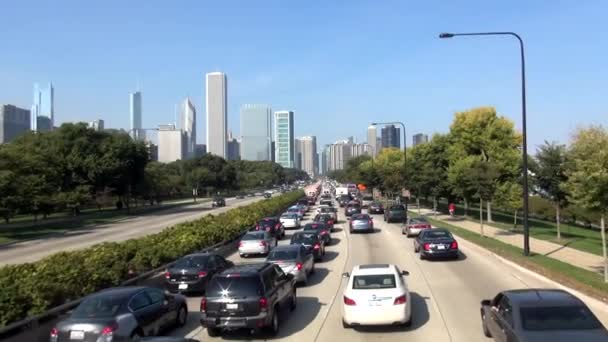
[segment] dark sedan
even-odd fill
[[[215,197],[212,202],[212,206],[213,208],[222,207],[226,206],[226,202],[224,198],[220,197]]]
[[[325,248],[324,241],[317,232],[311,231],[306,232],[302,231],[293,234],[291,239],[290,244],[300,244],[304,246],[308,252],[313,254],[315,261],[321,261],[325,253]]]
[[[557,289],[521,289],[504,291],[495,296],[492,300],[488,299],[481,302],[481,316],[483,333],[488,337],[493,337],[494,341],[558,342],[575,341],[593,342],[608,341],[608,332],[586,305],[578,298],[568,292]]]
[[[165,294],[161,289],[146,287],[118,287],[101,291],[86,297],[71,314],[69,318],[61,321],[50,332],[50,342],[77,341],[127,341],[136,340],[145,336],[153,336],[170,326],[183,326],[187,321],[188,310],[185,297],[178,295]]]
[[[317,233],[321,238],[324,242],[326,246],[331,244],[331,240],[330,227],[324,223],[322,222],[312,222],[314,223],[309,223],[304,226],[303,231],[307,232],[309,231],[313,231]]]
[[[458,243],[448,230],[441,228],[436,228],[432,229],[426,229],[422,231],[414,241],[414,249],[416,253],[420,253],[420,259],[431,258],[452,258],[457,259],[459,256],[459,252]]]
[[[378,202],[373,202],[370,204],[369,205],[367,210],[369,214],[383,214],[384,212],[384,207],[382,203]]]
[[[285,236],[285,230],[280,220],[280,218],[276,217],[266,217],[259,221],[258,222],[253,230],[259,231],[264,230],[270,232],[278,241]]]
[[[406,222],[407,218],[407,214],[405,206],[404,206],[400,204],[396,204],[398,205],[393,205],[389,206],[389,208],[384,211],[384,220],[389,223],[392,222]]]
[[[360,214],[361,212],[361,205],[356,202],[351,202],[347,204],[345,208],[345,213],[344,213],[346,217],[349,217],[355,214]]]
[[[222,271],[227,268],[232,267],[233,263],[216,254],[206,253],[200,253],[198,254],[190,254],[179,259],[170,267],[165,271],[165,288],[171,292],[190,292],[203,293],[208,281],[214,274]]]
[[[334,222],[333,215],[329,214],[325,214],[321,213],[323,214],[317,214],[313,220],[314,222],[318,222],[326,224],[329,228],[331,232],[332,231],[334,230]]]

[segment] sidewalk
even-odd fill
[[[603,258],[600,256],[574,249],[554,243],[530,237],[530,250],[535,253],[544,255],[577,267],[602,274],[603,272]],[[480,224],[465,219],[461,217],[452,217],[438,213],[435,218],[432,209],[420,208],[420,214],[476,233],[481,234]],[[484,234],[487,236],[508,244],[519,247],[523,246],[523,235],[494,227],[484,224]],[[410,208],[410,211],[417,213],[417,209]]]

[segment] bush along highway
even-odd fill
[[[53,307],[81,297],[101,289],[118,285],[136,273],[140,273],[173,261],[184,255],[224,241],[236,238],[263,217],[280,213],[305,194],[301,191],[294,191],[273,198],[230,210],[218,215],[209,215],[197,220],[183,223],[170,227],[159,233],[140,238],[117,243],[104,243],[80,250],[58,253],[33,263],[6,266],[0,269],[0,326],[5,326],[11,323],[45,311]]]

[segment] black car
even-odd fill
[[[289,244],[300,244],[306,247],[307,251],[313,253],[315,261],[321,261],[325,253],[325,246],[324,241],[316,231],[310,231],[306,232],[302,231],[293,234]]]
[[[326,224],[329,227],[330,231],[334,231],[334,220],[332,215],[330,214],[320,213],[322,214],[318,214],[314,217],[313,222],[318,222]]]
[[[217,336],[224,330],[234,330],[243,328],[256,330],[265,328],[275,335],[279,329],[279,317],[284,317],[284,312],[295,309],[297,302],[294,276],[290,274],[285,274],[279,266],[269,263],[256,263],[236,266],[216,275],[211,279],[207,287],[205,297],[202,297],[200,305],[200,323],[207,328],[208,335],[212,337]]]
[[[492,299],[481,300],[481,316],[483,333],[488,337],[493,337],[494,341],[564,342],[568,341],[593,342],[608,341],[608,332],[598,319],[580,299],[565,291],[558,289],[520,289],[501,292]]]
[[[306,225],[302,228],[304,232],[311,231],[315,231],[321,238],[324,242],[326,246],[331,244],[331,233],[330,235],[331,230],[330,226],[322,222],[316,222],[304,224]]]
[[[269,192],[265,192],[263,196],[264,196],[264,198],[268,199],[272,198],[272,193]]]
[[[382,203],[378,202],[372,202],[368,207],[368,214],[384,214],[384,207]]]
[[[333,205],[333,201],[330,199],[321,199],[320,201],[320,205],[334,206]]]
[[[61,321],[50,331],[50,342],[87,341],[131,341],[146,336],[153,336],[169,326],[183,326],[187,321],[188,310],[185,296],[166,294],[161,289],[149,287],[134,286],[111,288],[87,296],[71,313],[67,319]]]
[[[212,202],[212,207],[216,208],[217,207],[222,207],[226,206],[226,202],[224,198],[222,197],[215,197]]]
[[[361,212],[361,207],[359,203],[352,201],[346,205],[344,214],[345,214],[346,217],[349,217],[353,215],[354,214],[360,214]]]
[[[264,230],[269,231],[278,241],[285,236],[285,230],[280,220],[280,218],[276,217],[267,217],[260,220],[252,230]]]
[[[420,259],[431,258],[451,258],[458,259],[459,253],[458,243],[452,235],[447,229],[439,228],[434,228],[432,229],[426,229],[420,232],[420,233],[414,241],[414,249],[416,253],[420,253]]]
[[[351,197],[349,195],[343,194],[345,195],[340,195],[338,198],[338,202],[340,207],[344,207],[351,201]]]
[[[164,275],[165,279],[165,288],[172,293],[181,292],[190,292],[203,293],[209,279],[215,274],[233,266],[233,263],[216,254],[210,253],[198,253],[184,256],[171,265],[166,271]]]
[[[392,205],[387,208],[384,212],[384,221],[389,222],[387,223],[394,222],[406,222],[407,220],[407,212],[405,206],[400,204],[395,204],[397,205]]]

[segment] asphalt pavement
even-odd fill
[[[163,210],[128,218],[119,222],[114,222],[107,224],[96,225],[75,229],[64,235],[25,241],[0,247],[0,266],[8,264],[15,264],[36,261],[53,253],[84,248],[102,242],[118,242],[159,232],[168,227],[179,223],[196,219],[208,214],[217,214],[238,206],[249,204],[262,199],[261,197],[248,198],[242,199],[227,198],[227,207],[212,209],[210,202],[199,203],[170,208]]]
[[[188,297],[189,315],[187,326],[171,332],[171,336],[183,336],[200,341],[240,340],[315,341],[449,341],[460,342],[491,341],[482,334],[479,309],[481,300],[495,296],[501,290],[517,288],[554,288],[554,284],[518,267],[502,262],[477,246],[459,238],[461,253],[459,260],[448,261],[442,260],[434,261],[420,260],[413,250],[413,241],[401,234],[400,225],[384,223],[381,215],[374,216],[376,232],[369,234],[350,234],[343,213],[340,209],[340,223],[336,224],[337,231],[332,234],[335,243],[327,247],[325,260],[316,264],[316,272],[309,280],[309,286],[298,288],[298,300],[297,309],[281,319],[279,334],[275,337],[263,335],[252,336],[246,331],[233,332],[216,338],[210,338],[200,325],[198,312],[201,297]],[[350,271],[355,264],[393,263],[410,272],[407,281],[412,300],[413,324],[410,328],[392,327],[355,328],[342,328],[341,318],[342,290],[346,283],[341,276],[343,272]],[[594,302],[588,304],[604,324],[608,327],[608,310],[605,305]],[[263,257],[242,259],[235,253],[228,258],[235,262],[263,261]],[[278,243],[286,245],[293,230],[287,230],[287,237]],[[312,214],[308,213],[307,220],[311,219]]]

